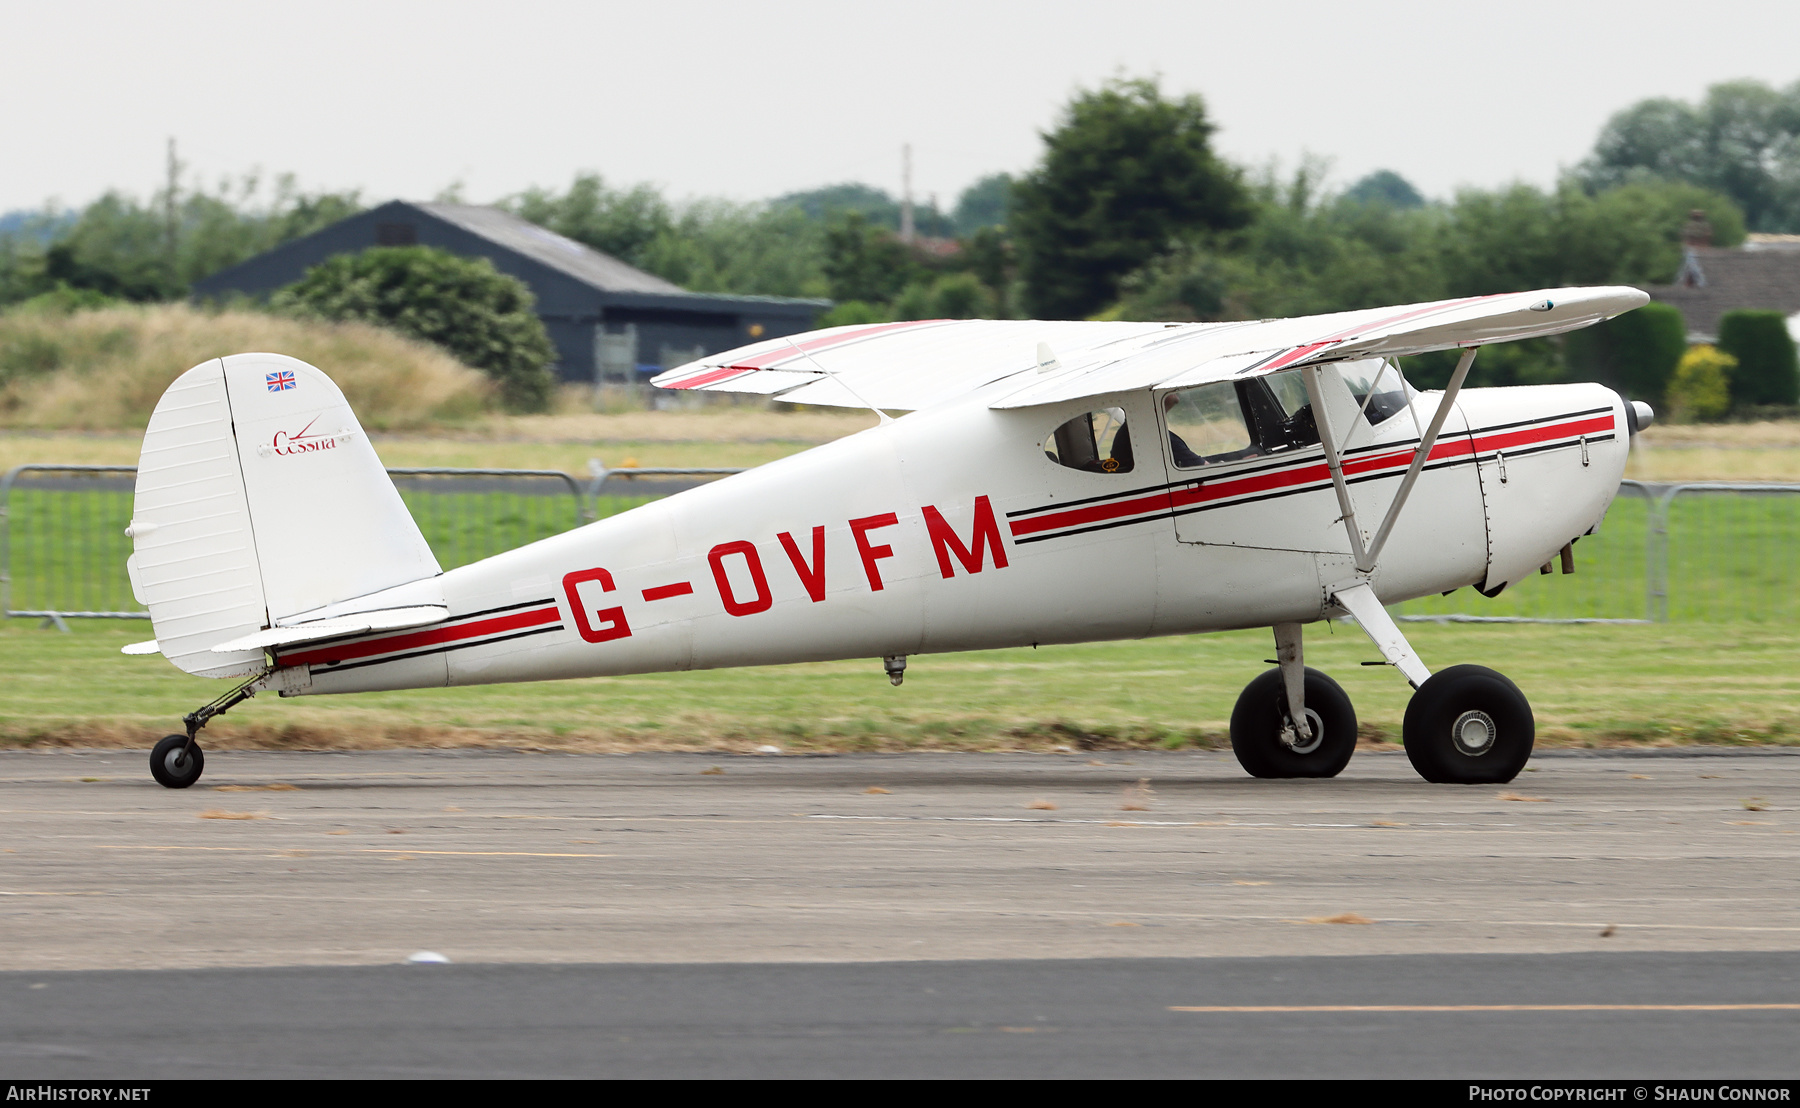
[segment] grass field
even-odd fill
[[[767,743],[786,750],[1027,749],[1224,745],[1234,699],[1272,651],[1267,631],[914,658],[903,687],[890,687],[878,660],[286,700],[258,697],[208,727],[208,744],[220,748],[322,748],[493,746],[578,750],[676,749],[746,751]],[[1419,625],[1410,629],[1414,645],[1433,668],[1474,661],[1506,672],[1532,698],[1542,746],[1800,743],[1800,673],[1794,665],[1800,634],[1790,628],[1674,624],[1653,626]],[[150,633],[146,622],[85,621],[65,635],[16,619],[0,623],[0,745],[147,746],[228,685],[182,675],[159,657],[125,657],[117,649]],[[1409,689],[1390,668],[1358,665],[1379,656],[1353,625],[1311,626],[1307,661],[1337,678],[1354,700],[1366,741],[1396,743]]]

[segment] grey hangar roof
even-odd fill
[[[793,298],[694,293],[613,257],[496,208],[462,204],[392,201],[348,218],[195,282],[191,291],[197,299],[216,299],[236,295],[263,297],[300,279],[308,269],[334,256],[379,246],[426,245],[460,255],[487,257],[498,270],[522,280],[535,294],[537,311],[558,351],[558,372],[567,381],[596,381],[603,370],[608,380],[636,380],[659,369],[761,339],[807,331],[831,301]]]

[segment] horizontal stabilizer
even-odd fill
[[[121,648],[121,653],[127,655],[154,655],[162,653],[157,640],[152,639],[144,642],[129,644]]]
[[[336,617],[292,626],[271,628],[215,645],[210,649],[219,653],[287,646],[372,632],[424,626],[446,621],[449,617],[448,607],[428,606],[387,609]]]

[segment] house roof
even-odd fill
[[[1733,309],[1772,309],[1791,315],[1800,311],[1800,249],[1729,249],[1705,247],[1688,247],[1675,284],[1646,288],[1653,299],[1680,308],[1690,334],[1716,336],[1722,314]]]
[[[609,255],[496,208],[452,203],[418,203],[409,205],[481,237],[532,259],[604,291],[689,295],[680,286],[629,265]]]

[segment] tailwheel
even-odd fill
[[[192,786],[200,777],[204,767],[204,756],[198,744],[182,734],[171,734],[159,741],[153,749],[150,758],[151,771],[156,781],[167,788],[178,789]]]
[[[1532,751],[1535,737],[1535,722],[1527,700],[1514,683],[1496,671],[1476,665],[1460,665],[1441,670],[1423,683],[1409,702],[1403,723],[1403,741],[1409,760],[1420,775],[1432,783],[1496,784],[1510,782],[1523,768]]]
[[[1336,776],[1346,765],[1355,750],[1357,723],[1351,701],[1336,682],[1316,669],[1304,669],[1304,730],[1294,725],[1280,668],[1268,670],[1249,683],[1238,699],[1230,720],[1230,737],[1234,753],[1246,772],[1261,778],[1326,778]]]

